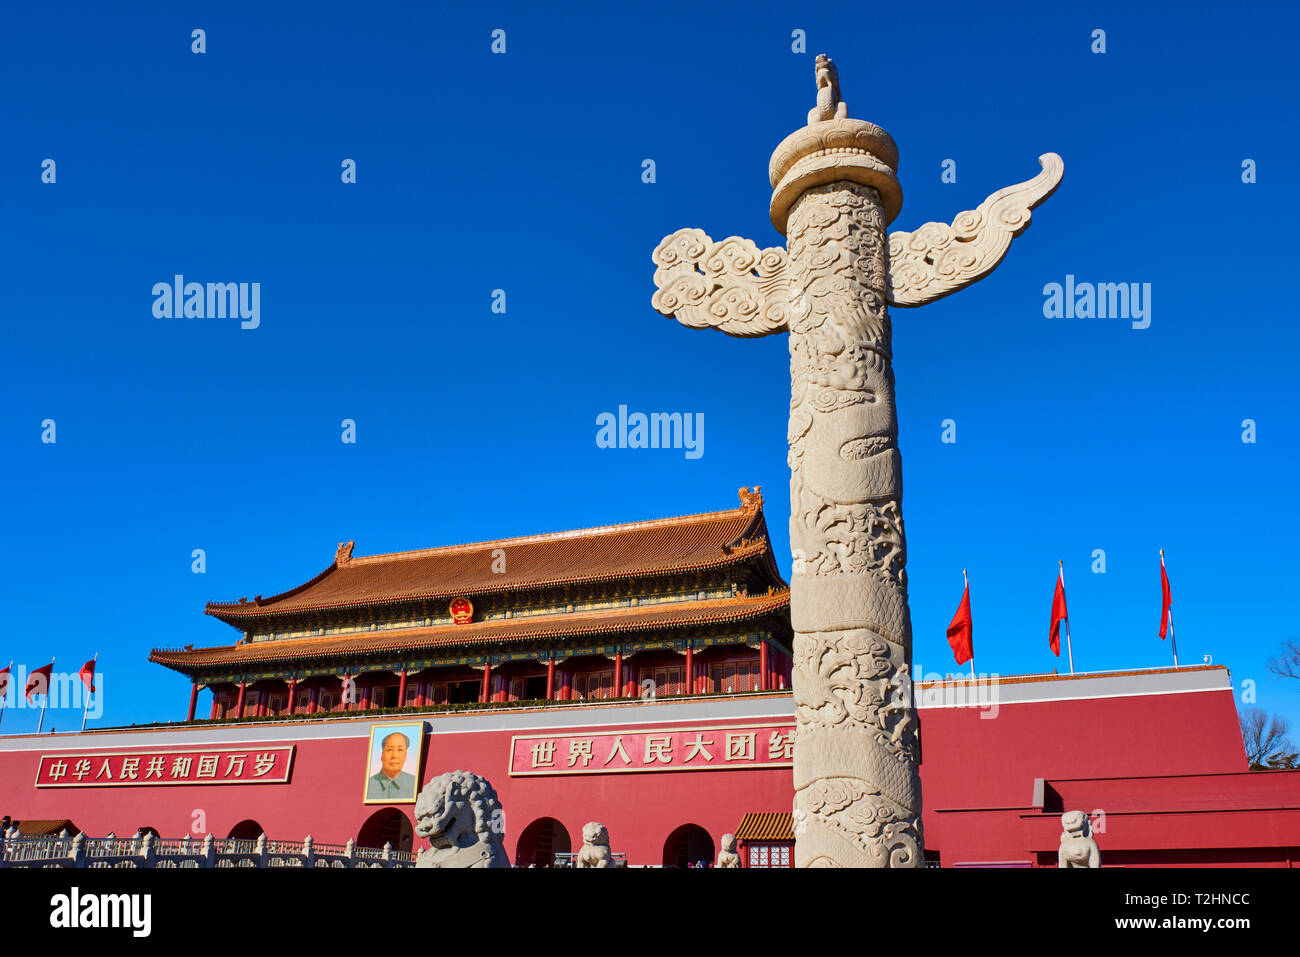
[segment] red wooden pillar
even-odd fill
[[[759,682],[759,690],[764,691],[769,690],[769,659],[768,644],[765,640],[760,643]]]
[[[547,672],[546,700],[554,700],[555,690],[555,673],[556,667],[554,658],[548,659]]]
[[[417,687],[416,706],[421,707],[425,706],[429,703],[426,694],[426,682],[422,680],[418,680]]]
[[[557,695],[557,700],[566,701],[571,699],[570,670],[567,665],[559,668],[560,685]]]
[[[288,681],[288,691],[287,714],[291,716],[295,713],[295,705],[297,679],[295,675]]]
[[[485,703],[490,702],[491,673],[492,671],[490,663],[483,666],[483,672],[482,687],[480,697],[480,702]]]
[[[194,722],[199,688],[197,681],[193,681],[186,722]]]
[[[246,682],[241,682],[239,688],[236,710],[236,718],[241,720],[244,716],[244,709],[246,697]]]
[[[695,694],[695,668],[694,653],[692,648],[688,647],[686,651],[685,662],[685,669],[684,694]]]
[[[507,678],[499,672],[494,675],[490,700],[493,702],[503,702],[508,700],[507,685]]]
[[[309,697],[307,713],[314,714],[318,712],[319,694],[319,688],[314,686],[309,689]]]
[[[258,702],[255,714],[258,717],[264,716],[266,709],[266,703],[267,695],[265,690],[258,693]]]
[[[352,710],[352,695],[355,694],[355,687],[349,674],[342,675],[342,689],[341,693],[342,705],[342,710],[345,712]]]
[[[210,719],[216,719],[218,716],[218,712],[219,702],[216,694],[214,691],[210,713]]]
[[[622,685],[623,671],[622,656],[620,651],[615,654],[614,662],[613,695],[616,699],[624,696],[624,690]]]
[[[406,699],[407,679],[407,671],[405,667],[400,671],[398,702],[398,707],[404,707]]]
[[[371,687],[370,683],[361,686],[358,679],[358,686],[360,689],[360,699],[359,706],[360,710],[368,710],[371,706]]]

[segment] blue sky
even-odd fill
[[[995,189],[1033,176],[1046,150],[1065,157],[1065,181],[992,277],[936,305],[895,312],[894,344],[916,661],[924,672],[956,670],[943,635],[970,569],[978,670],[1009,674],[1052,670],[1046,631],[1058,559],[1064,559],[1078,670],[1164,666],[1170,651],[1159,639],[1158,548],[1168,553],[1181,660],[1227,663],[1236,682],[1258,681],[1258,704],[1300,722],[1300,686],[1269,679],[1264,665],[1295,625],[1297,418],[1292,252],[1296,213],[1294,7],[1181,6],[1141,13],[1120,2],[1063,10],[1039,4],[659,5],[557,12],[535,4],[181,4],[121,11],[62,4],[7,8],[0,23],[0,81],[8,91],[0,165],[0,436],[4,527],[0,595],[7,610],[3,661],[74,668],[100,652],[107,725],[183,717],[189,683],[145,660],[151,646],[228,644],[237,633],[202,614],[204,601],[284,590],[318,573],[346,538],[365,554],[732,507],[737,486],[762,484],[776,552],[788,575],[787,346],[783,337],[747,341],[685,329],[651,310],[653,247],[679,226],[779,243],[768,217],[767,158],[814,104],[813,55],[833,55],[851,115],[880,123],[900,145],[904,230],[973,208]],[[260,323],[154,317],[152,286],[179,273],[191,280],[261,283]],[[703,413],[705,451],[598,449],[596,416],[618,408]],[[1151,322],[1045,318],[1043,286],[1071,274],[1079,281],[1151,283]],[[35,712],[6,711],[0,731],[34,729]],[[64,711],[45,721],[68,731],[80,718]],[[206,550],[206,574],[191,573],[192,549]],[[207,53],[191,53],[192,29],[205,29]],[[356,421],[357,443],[341,442],[341,420]],[[807,53],[791,52],[793,29],[806,30]],[[506,314],[491,312],[492,290],[506,290]],[[956,421],[956,444],[941,443],[942,420]],[[496,28],[506,30],[506,54],[489,52]],[[1106,53],[1091,53],[1093,29],[1106,30]],[[56,444],[40,442],[45,418],[56,420]],[[357,183],[340,182],[346,158],[357,161]],[[940,182],[943,160],[956,161],[957,182]],[[44,159],[56,160],[56,183],[41,183]],[[1243,160],[1256,161],[1257,183],[1242,183]],[[1106,573],[1090,572],[1096,548],[1106,550]],[[655,160],[656,182],[642,183],[642,160]],[[1243,419],[1256,421],[1256,442],[1242,443]]]

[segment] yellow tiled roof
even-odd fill
[[[744,815],[740,826],[736,833],[736,839],[746,841],[794,841],[792,826],[792,814],[788,812],[778,812],[756,813],[751,812]]]

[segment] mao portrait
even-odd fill
[[[373,725],[371,728],[363,803],[414,803],[418,791],[424,722]]]

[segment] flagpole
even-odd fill
[[[1074,670],[1072,654],[1072,645],[1070,635],[1070,627],[1068,613],[1065,619],[1067,641],[1067,648],[1069,659],[1070,674],[1074,676]],[[1060,571],[1062,590],[1064,594],[1063,560],[1058,560]]]
[[[86,724],[89,700],[92,693],[95,693],[87,689],[84,700],[83,709],[83,719],[80,732],[84,733]],[[91,684],[93,685],[94,677],[94,668],[92,664]],[[96,652],[92,661],[97,662],[98,653]]]
[[[976,675],[974,662],[973,641],[972,637],[971,644],[971,672],[972,684],[974,684],[976,680]],[[967,575],[967,570],[963,569],[964,588],[968,590],[969,586]]]
[[[1172,615],[1172,596],[1167,610],[1169,631],[1174,661],[1175,668],[1179,668],[1176,646],[1176,641],[1174,633],[1174,625]],[[1163,579],[1166,583],[1168,579],[1163,549],[1160,549],[1160,553]]]
[[[1172,615],[1172,609],[1170,609],[1169,618],[1169,631],[1174,660],[1175,669],[1179,667],[1176,645],[1176,641],[1174,633],[1174,625]]]
[[[0,695],[0,720],[2,720],[5,703],[7,696],[8,690],[12,683],[13,677],[12,669],[13,661],[12,658],[5,673],[6,679],[4,693]]]
[[[48,701],[49,693],[49,687],[52,677],[52,666],[55,660],[52,656],[50,665],[51,667],[51,672],[47,679],[47,687],[42,699],[42,706],[38,721],[38,727],[36,733],[39,735],[42,731],[44,715]]]

